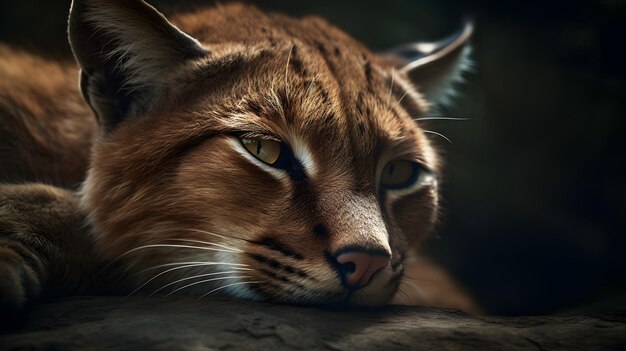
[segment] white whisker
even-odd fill
[[[128,251],[128,253],[130,253],[134,251],[151,248],[175,248],[194,249],[211,251],[224,252],[233,253],[233,251],[231,250],[219,249],[217,248],[203,247],[187,245],[169,244],[150,244],[148,245],[144,245]]]
[[[388,105],[390,108],[391,111],[391,98],[395,81],[395,69],[392,68],[391,75],[391,81],[388,98]]]
[[[404,93],[399,99],[397,103],[400,104],[404,98],[408,95],[409,91],[409,88],[407,88]]]
[[[124,257],[134,252],[145,249],[151,248],[162,247],[185,248],[192,248],[201,250],[205,250],[223,252],[229,253],[242,252],[238,249],[234,248],[228,248],[229,250],[224,249],[210,248],[186,245],[179,245],[157,244],[150,244],[137,247],[126,251],[110,261],[96,273],[93,277],[94,279],[108,269],[115,263],[122,259]],[[207,232],[191,229],[187,229],[189,230],[202,232],[206,234],[219,235]],[[195,263],[201,263],[200,261]],[[228,264],[227,262],[222,264]]]
[[[438,117],[432,116],[434,117],[423,117],[415,119],[415,121],[434,120],[448,120],[463,121],[472,120],[472,118],[463,118],[445,117]]]
[[[198,301],[206,296],[207,296],[219,290],[229,287],[238,285],[251,284],[260,283],[260,281],[255,281],[247,282],[243,281],[245,282],[239,282],[228,284],[218,288],[216,288],[203,295],[199,297],[196,301]]]
[[[225,249],[230,250],[233,252],[245,252],[241,250],[234,247],[229,246],[221,244],[208,242],[204,241],[188,239],[176,238],[172,238],[174,239],[169,239],[167,240],[175,241],[179,241],[196,243],[220,247]]]
[[[203,280],[191,283],[183,286],[172,291],[166,295],[164,296],[167,297],[179,291],[190,287],[196,285],[208,282],[222,280],[228,279],[243,278],[248,278],[251,276],[230,276],[226,277],[221,277]]]
[[[287,99],[289,95],[289,85],[288,76],[290,60],[292,55],[292,53],[295,47],[295,44],[293,44],[289,52],[285,69],[285,88]]]
[[[221,272],[215,272],[202,274],[183,278],[169,283],[159,288],[149,295],[151,297],[160,291],[170,286],[186,280],[188,280],[202,277],[218,275],[222,274],[226,274],[239,273],[239,271],[225,271]],[[239,268],[239,270],[251,270],[253,269]]]
[[[240,263],[218,262],[177,262],[173,263],[167,263],[155,266],[145,269],[138,273],[142,273],[147,271],[164,267],[179,265],[189,265],[206,266],[221,265],[225,265],[245,267],[249,267],[249,265]]]
[[[307,88],[305,94],[305,96],[308,96],[312,88],[319,76],[319,74],[315,74],[317,75],[312,79]]]
[[[453,144],[451,140],[444,135],[440,133],[428,130],[422,130],[426,133],[433,134],[441,137],[447,141],[451,144]]]
[[[395,293],[400,295],[399,302],[401,304],[404,302],[405,306],[409,304],[411,300],[409,294],[408,294],[403,290],[401,286],[399,286],[397,292]],[[401,301],[404,299],[405,301]]]
[[[152,281],[165,274],[174,271],[186,268],[198,267],[207,266],[213,264],[201,263],[192,263],[194,264],[189,264],[177,267],[171,268],[157,274],[145,282],[125,297],[128,297],[134,294]],[[231,269],[242,270],[252,270],[247,268],[238,267],[234,267]],[[148,269],[141,272],[160,267],[152,267]]]
[[[210,235],[221,238],[225,240],[236,239],[245,241],[249,241],[248,240],[236,237],[228,237],[218,234],[202,230],[191,228],[184,228],[181,230],[185,230],[192,231],[204,234]]]
[[[412,279],[407,279],[403,277],[401,280],[404,284],[405,283],[414,289],[418,291],[422,290],[421,289],[417,284],[418,283],[428,284],[432,284],[432,282],[418,280]]]
[[[132,295],[149,283],[160,276],[172,271],[173,271],[181,269],[194,267],[203,266],[205,265],[197,264],[189,264],[191,265],[186,265],[173,268],[164,271],[157,274],[134,290],[129,294],[125,297],[128,297]],[[141,272],[144,272],[148,270],[145,270]],[[156,267],[151,267],[154,268]]]

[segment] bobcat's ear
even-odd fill
[[[164,93],[167,75],[187,61],[202,57],[207,53],[197,41],[178,29],[153,7],[140,0],[73,0],[69,18],[69,41],[76,60],[81,69],[80,85],[83,96],[94,112],[104,130],[108,131],[127,118],[131,118],[145,112],[157,96]]]
[[[473,26],[471,22],[466,22],[462,30],[440,41],[405,44],[382,53],[382,56],[389,60],[402,72],[408,75],[411,80],[429,102],[437,104],[447,104],[449,97],[452,93],[452,84],[462,78],[462,73],[470,68],[470,62],[468,58],[470,49],[468,43],[473,31]]]

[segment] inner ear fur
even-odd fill
[[[197,59],[207,55],[207,51],[194,39],[177,28],[152,6],[140,0],[73,0],[70,12],[68,30],[69,41],[75,58],[81,69],[80,78],[81,91],[86,101],[91,107],[104,130],[110,130],[127,118],[139,115],[150,107],[151,103],[164,89],[164,79],[173,68],[189,60]]]
[[[453,93],[452,87],[453,83],[462,79],[462,74],[471,67],[469,59],[470,48],[469,44],[474,28],[472,22],[467,21],[461,30],[446,38],[433,42],[422,42],[406,44],[383,52],[382,56],[389,60],[401,72],[406,74],[428,101],[434,104],[446,104]]]

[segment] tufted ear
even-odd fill
[[[442,40],[434,42],[425,42],[408,44],[396,47],[381,54],[388,59],[402,72],[408,75],[411,80],[430,103],[447,104],[452,93],[452,83],[461,80],[463,72],[470,68],[470,62],[468,58],[470,49],[468,43],[473,31],[473,26],[471,22],[466,22],[462,30]]]
[[[69,18],[69,41],[76,60],[81,69],[80,78],[81,90],[84,98],[91,107],[105,132],[112,129],[120,122],[136,116],[147,110],[158,96],[164,93],[167,85],[166,78],[168,74],[189,61],[208,54],[197,41],[178,29],[153,7],[140,0],[73,0]]]

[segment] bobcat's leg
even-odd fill
[[[19,309],[27,302],[41,296],[77,293],[85,287],[87,278],[94,265],[94,254],[84,215],[79,209],[77,199],[74,192],[41,184],[26,184],[24,185],[0,185],[0,309]]]

